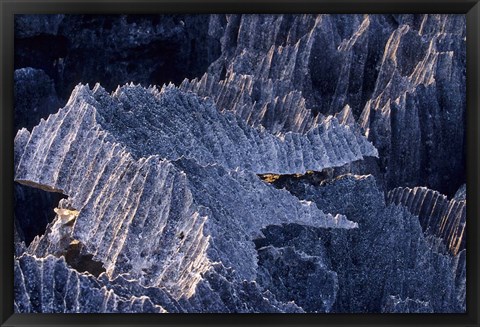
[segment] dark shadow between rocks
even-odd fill
[[[31,67],[43,70],[55,83],[55,88],[61,100],[67,100],[74,86],[81,82],[93,85],[98,82],[109,91],[113,91],[118,85],[132,82],[146,86],[167,84],[171,82],[177,85],[185,78],[193,78],[202,76],[212,62],[220,56],[220,39],[209,34],[210,15],[67,15],[58,21],[55,29],[45,29],[44,25],[48,23],[51,15],[23,15],[15,20],[15,68]]]
[[[70,243],[65,252],[64,255],[66,261],[71,267],[79,272],[88,272],[97,277],[102,273],[106,271],[101,262],[93,260],[93,255],[89,253],[85,252],[85,248],[83,244],[75,240]]]
[[[14,184],[14,209],[15,219],[20,236],[27,247],[35,237],[42,235],[45,233],[47,225],[54,219],[55,215],[54,208],[57,207],[60,200],[68,197],[61,193],[47,191],[42,189],[20,184],[16,182]]]

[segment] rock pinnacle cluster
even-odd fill
[[[110,16],[66,15],[16,15],[15,22],[15,199],[14,311],[21,313],[458,313],[466,312],[466,205],[465,154],[466,68],[465,15],[132,15]]]

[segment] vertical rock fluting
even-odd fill
[[[24,117],[33,103],[46,113],[56,112],[51,103],[67,96],[78,81],[97,83],[93,89],[80,84],[75,87],[66,106],[44,120],[32,114],[30,124],[34,129],[20,129],[15,139],[15,179],[20,185],[57,193],[64,200],[44,207],[53,218],[44,231],[30,232],[32,218],[15,218],[15,312],[339,312],[344,313],[367,312],[466,312],[465,95],[465,16],[456,15],[238,15],[114,16],[16,16],[17,69],[28,65],[43,70],[25,69],[16,70],[16,95]],[[111,93],[107,91],[132,80],[145,86],[128,84]],[[31,95],[40,85],[42,92]]]
[[[261,125],[273,133],[297,132],[304,133],[323,121],[323,114],[335,114],[348,104],[368,137],[382,153],[379,165],[387,187],[426,185],[450,196],[465,180],[465,91],[465,18],[460,15],[402,15],[398,16],[376,15],[354,16],[347,20],[341,15],[299,16],[267,15],[260,19],[244,16],[229,16],[222,38],[222,55],[201,79],[182,82],[182,88],[213,99],[219,109],[232,111],[254,126]]]
[[[111,97],[98,86],[89,94],[85,96],[98,110],[103,118],[98,121],[118,139],[128,146],[130,151],[137,156],[144,156],[154,153],[170,160],[176,160],[182,156],[194,159],[203,165],[217,163],[229,169],[242,168],[258,173],[300,173],[310,170],[321,170],[328,167],[342,166],[352,161],[359,160],[367,156],[376,156],[377,150],[359,133],[353,132],[348,126],[342,125],[333,117],[328,117],[320,124],[306,134],[290,133],[277,137],[266,131],[253,128],[231,113],[219,113],[213,104],[207,101],[199,101],[198,97],[191,94],[182,92],[171,86],[167,86],[159,90],[131,86],[119,88]],[[79,92],[90,93],[85,87],[80,87]]]
[[[407,25],[400,26],[391,36],[386,46],[372,98],[366,104],[359,121],[369,139],[379,149],[381,165],[385,171],[385,177],[388,189],[403,186],[413,187],[417,185],[425,185],[444,194],[452,195],[465,180],[465,115],[466,109],[465,50],[465,17],[461,15],[424,15],[418,30]]]
[[[466,241],[466,201],[453,199],[448,200],[446,196],[424,187],[416,187],[412,189],[408,188],[397,188],[387,193],[387,199],[388,202],[407,207],[410,212],[418,217],[423,230],[442,239],[445,244],[453,255],[457,255],[461,251],[465,249]]]
[[[111,278],[126,274],[146,286],[163,286],[177,299],[192,297],[203,280],[215,261],[233,269],[230,283],[242,285],[241,280],[254,281],[256,277],[256,253],[252,239],[264,226],[294,222],[324,228],[354,228],[358,226],[340,215],[332,216],[319,211],[313,203],[300,201],[286,191],[278,190],[263,182],[252,172],[232,168],[225,164],[224,157],[217,155],[210,166],[204,166],[191,159],[163,160],[155,152],[171,155],[160,147],[146,147],[133,156],[128,150],[141,146],[135,138],[122,138],[115,131],[114,125],[129,121],[113,117],[113,112],[100,108],[107,95],[97,87],[98,94],[80,85],[74,92],[67,106],[38,125],[30,133],[23,128],[16,136],[15,166],[17,182],[68,195],[68,200],[61,202],[55,219],[49,226],[45,235],[34,240],[26,252],[41,257],[52,254],[69,256],[73,246],[79,247],[80,255],[91,258],[91,265],[101,264]],[[137,105],[179,95],[170,88],[155,95],[130,86],[131,92],[116,93]],[[187,112],[201,120],[206,109],[197,102],[189,106],[194,96],[190,96],[175,105],[178,110],[170,111],[172,121],[176,115],[184,116]],[[262,140],[257,137],[241,153],[255,153],[255,146]],[[166,126],[157,125],[157,133],[164,136],[176,132]],[[337,128],[325,129],[331,139],[343,132],[339,123]],[[115,114],[129,116],[139,107],[128,110],[117,108]],[[144,117],[155,114],[155,106],[144,107]],[[342,153],[332,150],[337,160],[349,160],[348,154],[342,159]],[[235,130],[234,120],[225,120],[229,131]],[[202,160],[201,149],[191,157]],[[193,143],[195,135],[184,134]],[[148,152],[152,153],[149,157],[136,156]],[[252,131],[246,135],[259,135]],[[225,121],[216,116],[216,121]],[[285,165],[293,165],[286,160]]]
[[[459,124],[464,125],[465,99],[465,18],[461,15],[272,15],[150,16],[18,15],[15,20],[17,44],[16,68],[33,67],[43,69],[55,82],[56,88],[62,98],[68,96],[76,82],[100,82],[109,89],[132,80],[144,84],[179,83],[185,78],[200,78],[183,82],[183,87],[212,98],[219,109],[235,112],[250,124],[263,126],[273,133],[297,132],[303,133],[323,121],[322,114],[335,114],[348,104],[362,125],[369,138],[383,152],[380,162],[388,187],[425,185],[450,196],[465,180],[464,128],[457,128]],[[442,142],[432,142],[433,134]],[[460,156],[451,155],[462,148]]]
[[[14,127],[17,132],[21,127],[30,130],[39,122],[41,118],[46,118],[51,114],[55,113],[61,106],[61,101],[56,94],[54,82],[43,70],[30,68],[21,68],[14,71]],[[14,204],[15,220],[18,228],[19,236],[27,245],[31,242],[36,235],[41,235],[45,230],[45,226],[53,219],[54,215],[52,210],[56,203],[62,198],[62,194],[54,194],[15,183],[14,188],[15,206]],[[50,21],[44,21],[39,32],[44,32],[44,28],[48,31],[55,28],[55,23],[58,19]],[[26,34],[32,33],[25,25],[21,30]],[[20,18],[17,23],[23,22],[27,25],[28,21]],[[36,21],[33,25],[38,24]]]
[[[25,254],[14,260],[14,269],[15,296],[14,305],[15,312],[46,313],[133,313],[141,312],[150,313],[162,313],[167,311],[160,306],[153,304],[147,296],[137,297],[131,295],[124,297],[117,295],[113,290],[102,285],[91,275],[81,274],[68,267],[64,259],[51,256],[39,258]]]
[[[347,104],[353,107],[357,116],[372,91],[377,72],[372,71],[372,63],[380,57],[382,49],[395,25],[391,20],[380,15],[351,15],[348,20],[344,15],[262,15],[261,19],[254,16],[229,16],[222,38],[222,56],[210,66],[209,70],[201,79],[183,82],[182,87],[204,96],[213,98],[220,110],[234,111],[250,124],[263,126],[274,133],[293,131],[298,132],[306,132],[322,120],[322,114],[333,114],[339,111]]]
[[[319,187],[308,184],[289,190],[301,199],[312,201],[320,208],[328,212],[342,213],[359,224],[359,228],[347,231],[334,230],[313,232],[317,241],[323,243],[332,270],[336,272],[339,286],[332,312],[377,312],[382,310],[390,312],[405,312],[423,310],[438,312],[456,312],[465,310],[465,284],[466,280],[465,249],[454,257],[444,251],[440,240],[424,235],[418,218],[405,207],[386,203],[383,192],[376,186],[373,176],[344,175]],[[290,230],[277,229],[276,233],[269,239],[277,239],[277,246],[293,245],[297,251],[303,251],[307,254],[312,245],[308,242],[293,242]],[[399,301],[407,301],[399,306],[394,304]]]

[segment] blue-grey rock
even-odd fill
[[[34,129],[20,129],[15,139],[15,180],[24,187],[37,188],[40,194],[55,192],[64,200],[49,202],[19,191],[19,206],[40,201],[38,214],[15,215],[15,311],[20,312],[95,312],[250,313],[254,312],[379,313],[461,313],[466,311],[465,186],[465,18],[460,15],[258,15],[96,16],[74,15],[42,21],[42,16],[17,19],[16,68],[29,66],[41,69],[48,75],[40,84],[16,84],[25,95],[25,113],[31,112],[32,91],[43,86],[49,95],[55,89],[63,99],[76,86],[66,106],[58,111],[47,104],[50,116],[32,118]],[[98,84],[91,90],[85,83],[100,83],[109,91],[130,81],[144,85],[125,85],[110,94]]]
[[[203,165],[192,159],[181,158],[171,161],[161,158],[156,151],[169,156],[159,143],[141,150],[146,156],[132,155],[129,151],[142,145],[134,137],[123,138],[115,131],[114,123],[121,125],[122,119],[115,120],[100,109],[106,93],[98,88],[93,92],[84,87],[78,87],[66,107],[39,124],[30,133],[23,128],[16,136],[15,156],[16,182],[66,194],[69,200],[62,200],[55,210],[56,216],[43,237],[37,237],[26,251],[41,258],[50,254],[66,257],[67,263],[74,266],[78,256],[89,258],[83,269],[99,275],[103,268],[111,279],[124,275],[139,281],[145,287],[163,287],[177,300],[194,296],[215,262],[220,262],[226,267],[233,270],[230,283],[249,291],[255,299],[267,307],[270,300],[264,303],[260,288],[253,284],[257,275],[257,254],[253,241],[265,226],[297,223],[323,228],[357,228],[356,224],[339,215],[333,216],[322,212],[311,202],[299,200],[284,190],[278,190],[262,181],[251,171],[228,167],[222,156],[212,157],[220,162]],[[183,95],[172,87],[156,94],[137,87],[127,87],[123,97],[130,95],[134,104],[143,105],[143,115],[148,116],[148,107],[154,112],[155,107],[146,105],[144,100],[159,101],[164,97],[180,97],[184,102],[175,103],[177,109],[169,114],[195,114],[201,122],[205,110],[234,131],[240,131],[234,120],[223,119],[214,107],[208,112],[193,95]],[[332,138],[338,133],[349,133],[338,124],[331,127]],[[132,107],[127,111],[118,107],[118,115],[129,115],[141,109]],[[167,135],[173,131],[161,124],[157,134]],[[242,125],[261,143],[261,139],[253,128]],[[257,151],[254,147],[244,149],[244,153]],[[237,304],[228,310],[241,310]],[[189,135],[191,142],[196,142],[195,135]],[[189,107],[190,111],[182,110],[181,105]],[[340,161],[342,154],[335,151]],[[191,156],[201,161],[202,156]],[[346,134],[355,139],[355,134]],[[265,138],[276,138],[267,134]]]
[[[425,186],[451,196],[465,183],[465,152],[466,74],[465,15],[424,15],[419,30],[403,24],[390,36],[382,59],[379,63],[380,69],[372,97],[366,104],[359,121],[366,135],[380,151],[380,164],[385,171],[387,189],[392,189],[398,186],[408,187]]]
[[[397,188],[387,193],[387,202],[405,206],[410,212],[418,217],[423,230],[428,233],[442,239],[444,243],[452,254],[456,255],[461,251],[465,249],[466,243],[466,199],[460,200],[453,199],[448,200],[446,196],[424,187],[416,187],[412,189],[408,188]],[[461,198],[461,188],[459,196]]]
[[[465,308],[465,249],[453,257],[437,239],[424,236],[418,217],[411,214],[404,206],[387,205],[383,192],[376,186],[373,176],[346,175],[330,181],[324,181],[320,187],[305,182],[302,187],[290,190],[301,199],[312,201],[325,211],[343,214],[359,224],[359,229],[320,231],[314,239],[322,240],[326,250],[326,255],[331,262],[331,269],[337,273],[339,287],[335,302],[332,307],[332,312],[380,312],[392,295],[404,299],[408,298],[430,303],[433,312],[463,312]],[[299,242],[295,246],[299,251],[309,247],[310,243]],[[289,230],[281,231],[277,234],[284,235]]]
[[[383,309],[381,313],[432,313],[434,312],[429,302],[419,301],[421,300],[416,300],[408,298],[403,300],[395,296],[389,296]]]
[[[454,196],[453,199],[459,201],[466,200],[466,184],[463,184],[457,191]]]
[[[161,306],[153,304],[147,296],[137,297],[129,295],[123,297],[118,295],[98,282],[91,274],[81,274],[67,266],[64,259],[51,256],[39,258],[25,254],[15,260],[14,269],[15,308],[17,313],[134,313],[138,312],[153,313],[160,313],[167,312]]]

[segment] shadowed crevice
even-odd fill
[[[35,237],[44,234],[47,226],[55,216],[54,208],[57,207],[60,200],[68,197],[61,193],[50,192],[43,189],[25,185],[15,182],[14,187],[14,213],[17,226],[20,236],[27,246],[28,246]]]

